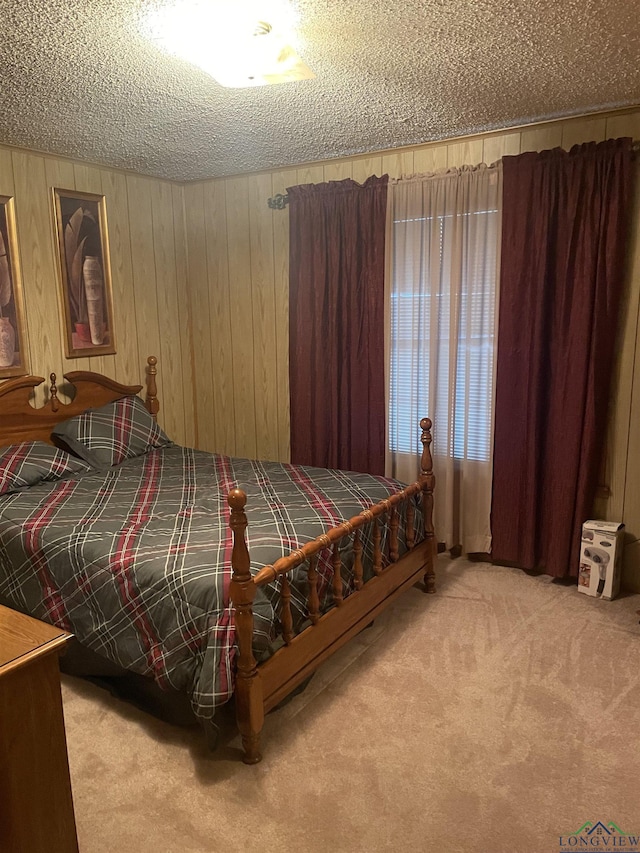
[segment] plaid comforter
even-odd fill
[[[83,645],[129,670],[153,677],[160,686],[177,689],[190,695],[195,713],[205,719],[213,718],[215,707],[229,699],[233,691],[235,649],[233,619],[229,598],[232,543],[226,494],[236,486],[247,492],[248,538],[253,573],[402,487],[398,482],[374,476],[225,457],[172,445],[129,460],[115,468],[79,475],[54,483],[43,483],[0,498],[0,594],[20,609],[72,632]],[[280,627],[277,583],[258,588],[255,604],[255,652],[260,660],[268,656],[277,644]],[[290,573],[294,619],[298,630],[305,625],[307,588],[305,567]],[[353,587],[350,543],[343,539],[343,591],[346,598]],[[331,606],[329,560],[319,561],[320,591],[324,607]],[[406,550],[403,518],[399,530],[400,554]],[[416,542],[421,538],[420,513],[415,512]],[[363,540],[365,556],[373,546]]]

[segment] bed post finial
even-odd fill
[[[425,576],[425,592],[430,593],[435,593],[435,575],[434,566],[436,554],[436,545],[433,521],[433,493],[435,486],[435,477],[433,473],[433,464],[431,450],[432,437],[431,433],[432,421],[426,416],[420,420],[421,434],[421,442],[423,446],[421,461],[421,474],[423,501],[423,515],[425,531],[425,537],[430,543],[431,558]]]
[[[50,375],[50,405],[51,409],[54,413],[58,411],[59,405],[56,380],[57,380],[56,373],[52,372]]]
[[[230,595],[234,608],[234,615],[238,652],[235,694],[237,722],[245,752],[242,760],[248,764],[258,763],[262,757],[260,751],[260,736],[264,719],[264,708],[261,679],[257,669],[257,663],[253,654],[253,601],[257,590],[250,571],[250,558],[245,535],[247,520],[245,510],[247,495],[236,487],[228,494],[228,503],[231,509],[229,523],[233,536],[233,546],[231,559],[233,572],[230,588]]]
[[[432,472],[432,458],[430,449],[432,441],[431,429],[432,427],[432,421],[427,417],[423,417],[420,422],[420,427],[422,431],[421,440],[423,447],[421,459],[421,471],[422,475],[427,475]]]
[[[145,400],[145,404],[148,410],[152,415],[154,419],[157,419],[157,414],[159,410],[159,402],[157,398],[157,386],[156,382],[157,368],[157,357],[152,355],[147,358],[146,379],[147,390]]]

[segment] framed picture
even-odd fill
[[[58,246],[61,302],[65,336],[66,356],[72,358],[115,353],[112,296],[105,200],[105,196],[52,188]]]
[[[13,198],[0,195],[0,378],[24,375],[28,373],[26,342],[24,331],[24,311],[22,297],[22,285],[17,244]]]

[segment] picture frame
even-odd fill
[[[28,355],[24,321],[24,310],[22,284],[15,218],[14,197],[0,195],[0,379],[29,374]]]
[[[105,196],[62,189],[53,187],[52,192],[58,251],[59,290],[64,332],[66,358],[87,357],[115,353],[112,289]]]

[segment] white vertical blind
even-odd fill
[[[402,180],[389,184],[390,235],[387,249],[390,253],[388,290],[390,303],[389,380],[388,474],[407,481],[414,478],[419,419],[427,414],[434,422],[434,466],[437,480],[436,535],[449,546],[462,545],[466,552],[490,551],[490,522],[495,338],[500,226],[500,167],[482,167]]]

